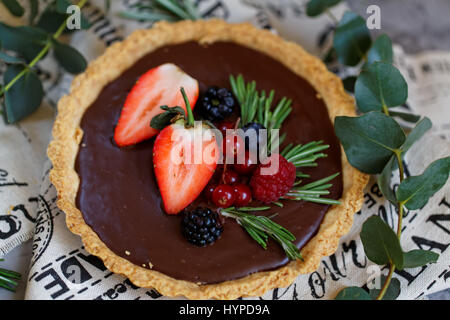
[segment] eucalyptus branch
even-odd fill
[[[376,298],[376,300],[382,300],[386,293],[387,289],[391,282],[393,274],[395,271],[395,264],[391,263],[390,265],[388,274],[380,292]],[[403,209],[404,205],[402,202],[398,201],[398,211],[397,236],[400,241],[402,231]],[[402,150],[396,150],[395,153],[396,158],[399,171],[400,183],[404,181],[404,171],[402,159]]]
[[[417,117],[389,111],[389,109],[406,103],[408,96],[408,85],[401,73],[393,64],[393,51],[391,38],[383,34],[373,41],[365,19],[354,12],[348,11],[337,25],[333,35],[333,50],[341,65],[354,67],[363,63],[361,71],[351,86],[346,89],[354,94],[357,107],[363,115],[356,117],[337,116],[334,124],[336,135],[340,140],[350,164],[357,169],[367,174],[378,175],[378,184],[383,195],[398,208],[398,218],[396,231],[377,215],[368,218],[363,224],[360,236],[367,258],[378,265],[389,266],[388,275],[382,277],[384,282],[381,289],[372,289],[368,292],[358,287],[348,287],[341,290],[335,299],[382,299],[388,297],[394,300],[399,294],[400,283],[393,275],[396,269],[411,268],[425,265],[438,261],[439,254],[426,250],[418,249],[405,252],[400,244],[404,209],[415,210],[424,207],[431,197],[444,186],[450,175],[450,157],[439,159],[430,164],[421,175],[405,178],[402,160],[402,156],[432,125],[430,120],[426,117],[420,121]],[[339,3],[339,0],[310,0],[307,4],[307,15],[313,17],[324,13],[329,14],[329,8]],[[407,136],[394,117],[396,116],[418,123]],[[390,186],[392,171],[397,168],[400,176],[400,183],[395,192]]]
[[[68,18],[66,18],[64,22],[60,26],[54,34],[47,40],[45,45],[42,49],[30,63],[26,65],[24,69],[19,73],[8,83],[4,87],[0,89],[0,97],[4,94],[20,79],[45,56],[52,46],[52,40],[57,40],[66,28]],[[85,5],[88,0],[80,0],[77,6],[81,9]]]

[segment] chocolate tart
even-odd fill
[[[323,63],[293,43],[285,41],[270,32],[258,29],[248,24],[228,24],[219,20],[197,21],[186,21],[170,24],[162,21],[149,30],[137,30],[123,42],[114,44],[100,57],[91,63],[86,71],[74,79],[69,95],[63,97],[58,104],[58,113],[53,130],[54,140],[49,144],[48,155],[54,165],[49,176],[58,193],[58,207],[66,213],[67,226],[74,233],[80,235],[87,251],[101,258],[109,270],[127,277],[138,286],[152,288],[167,296],[183,296],[193,299],[232,299],[244,296],[258,296],[273,288],[288,286],[300,274],[310,273],[317,268],[322,258],[331,254],[336,250],[339,240],[351,227],[354,213],[360,209],[363,201],[363,189],[369,178],[350,166],[334,133],[332,123],[336,116],[355,116],[354,100],[345,93],[341,80],[327,70]],[[181,237],[179,217],[166,215],[161,208],[161,202],[152,169],[152,139],[130,148],[120,149],[112,141],[114,127],[127,94],[139,76],[149,69],[166,62],[173,62],[199,81],[201,91],[210,85],[229,86],[228,75],[242,73],[246,79],[256,80],[259,89],[275,89],[278,97],[285,96],[292,98],[294,110],[283,126],[292,142],[303,143],[314,140],[322,140],[331,145],[327,158],[321,159],[318,167],[308,171],[312,178],[321,178],[339,171],[341,175],[333,181],[330,197],[341,201],[341,205],[331,206],[289,200],[283,208],[275,209],[279,214],[277,222],[289,228],[297,238],[295,243],[301,250],[304,260],[290,261],[275,243],[269,243],[269,248],[264,250],[246,234],[238,224],[227,221],[221,238],[211,246],[199,248],[188,243]]]

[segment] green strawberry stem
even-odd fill
[[[181,93],[185,102],[187,113],[186,122],[185,126],[188,128],[189,127],[193,127],[194,125],[194,121],[195,121],[190,103],[185,92],[185,90],[182,86],[181,89],[180,87]]]

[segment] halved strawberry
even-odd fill
[[[135,144],[156,135],[158,131],[150,126],[150,121],[154,116],[164,111],[159,107],[164,105],[173,106],[181,106],[185,108],[182,95],[178,89],[184,86],[190,104],[194,106],[197,100],[199,92],[198,82],[172,63],[166,63],[150,70],[141,76],[128,95],[124,105],[117,125],[115,129],[114,139],[118,146],[126,146]]]
[[[218,147],[215,137],[211,131],[207,132],[208,127],[198,122],[194,128],[186,128],[184,120],[180,120],[175,123],[163,129],[156,138],[153,151],[153,161],[155,174],[164,205],[166,213],[171,214],[176,214],[180,212],[199,196],[211,178],[217,165],[218,153]]]
[[[166,213],[171,214],[176,214],[180,212],[198,197],[210,180],[216,168],[219,157],[218,145],[216,141],[216,137],[210,126],[200,121],[195,122],[188,98],[183,87],[180,89],[185,102],[186,112],[183,118],[164,128],[158,135],[155,141],[153,151],[153,161],[155,174],[165,209]]]

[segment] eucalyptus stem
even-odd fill
[[[399,170],[400,179],[400,183],[403,182],[404,178],[404,171],[402,159],[402,151],[399,151],[395,152]],[[397,235],[399,240],[400,240],[401,234],[403,215],[403,203],[399,201],[398,205],[399,211],[398,218]]]
[[[377,300],[382,300],[388,288],[392,278],[393,274],[395,270],[395,266],[396,265],[392,264],[390,266],[389,272],[386,279],[385,283],[383,285],[382,289],[381,289],[379,294],[376,299]]]
[[[389,272],[381,290],[376,299],[377,300],[382,300],[390,284],[393,274],[395,270],[395,266],[392,262],[390,265]],[[396,159],[398,164],[400,180],[400,184],[404,179],[404,171],[402,159],[402,151],[400,150],[395,150],[394,152],[396,156]],[[398,215],[397,232],[397,236],[400,241],[402,231],[403,209],[403,203],[399,201],[398,204],[399,211]]]
[[[384,114],[388,116],[390,116],[388,108],[384,102],[382,104],[382,109]]]
[[[54,34],[52,35],[51,39],[48,39],[45,46],[41,50],[31,62],[25,66],[24,70],[23,70],[18,74],[7,84],[0,90],[0,97],[5,93],[20,79],[38,62],[42,59],[52,46],[52,39],[58,39],[66,27],[67,21],[67,17],[64,22],[60,26]],[[85,5],[88,0],[80,0],[77,6],[81,9]]]

